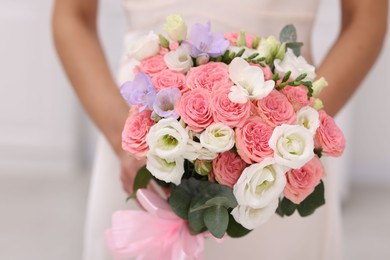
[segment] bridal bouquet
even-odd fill
[[[150,32],[130,48],[129,55],[139,61],[134,70],[134,79],[121,85],[121,94],[132,106],[122,134],[123,148],[136,158],[147,158],[146,166],[139,171],[135,180],[134,191],[145,212],[120,212],[114,214],[113,227],[106,235],[109,246],[115,254],[142,255],[153,259],[153,254],[161,259],[173,259],[183,253],[191,258],[201,254],[199,250],[204,235],[220,238],[225,236],[240,237],[267,222],[274,213],[284,216],[290,216],[296,211],[302,216],[308,216],[325,203],[323,179],[326,174],[320,160],[321,155],[340,156],[345,148],[345,140],[342,133],[333,120],[323,109],[323,104],[316,96],[327,84],[324,78],[316,79],[315,68],[300,55],[301,43],[297,42],[295,28],[290,24],[282,30],[279,40],[272,36],[265,38],[242,32],[221,34],[212,32],[210,23],[193,25],[187,38],[187,26],[179,15],[168,16],[165,27],[168,37]],[[171,190],[166,202],[160,197],[143,189],[151,179]]]

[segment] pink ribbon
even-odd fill
[[[163,199],[153,192],[145,189],[141,189],[137,191],[137,199],[146,211],[137,211],[133,210],[119,211],[115,212],[112,217],[112,228],[105,231],[105,237],[106,243],[115,260],[126,260],[136,257],[137,260],[154,260],[158,259],[167,260],[203,260],[203,255],[204,239],[205,235],[201,234],[197,235],[191,235],[187,222],[178,217],[171,209],[168,203]]]

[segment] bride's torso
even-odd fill
[[[292,24],[297,28],[298,36],[298,40],[304,42],[303,55],[310,60],[310,38],[313,23],[319,2],[319,0],[213,0],[123,0],[123,3],[126,16],[128,32],[132,34],[136,32],[145,32],[150,30],[163,31],[162,26],[167,15],[174,14],[181,14],[189,25],[198,22],[204,22],[211,21],[213,31],[225,32],[245,30],[246,32],[255,34],[261,36],[266,36],[273,35],[277,37],[281,29],[288,24]]]

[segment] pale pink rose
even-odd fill
[[[273,78],[273,74],[269,66],[267,65],[264,66],[264,67],[259,64],[251,63],[250,64],[250,65],[258,67],[263,71],[264,75],[264,79],[265,81],[270,80]]]
[[[287,182],[284,189],[284,193],[285,197],[292,201],[293,203],[298,204],[300,203],[310,195],[323,177],[325,177],[325,171],[320,159],[315,155],[312,160],[305,164],[302,168],[298,169],[293,169],[286,173],[286,178]]]
[[[268,143],[273,131],[273,128],[266,124],[260,117],[256,116],[251,116],[244,124],[244,126],[235,130],[236,136],[236,146],[239,154],[243,160],[249,164],[262,161],[268,157],[273,157],[274,151],[269,147]]]
[[[175,111],[192,130],[196,132],[199,132],[203,130],[213,123],[213,116],[210,99],[210,93],[205,89],[199,88],[188,92],[184,93],[175,106]]]
[[[236,46],[238,37],[239,36],[239,32],[228,32],[230,33],[225,33],[225,38],[230,41],[231,46]],[[245,33],[246,42],[246,46],[249,48],[252,48],[252,44],[255,38],[255,36],[251,34]]]
[[[273,90],[268,96],[262,99],[255,101],[254,103],[256,107],[257,114],[268,124],[273,127],[278,126],[282,124],[294,124],[296,120],[296,115],[292,105],[284,95],[277,90]]]
[[[346,142],[344,136],[342,132],[336,124],[334,120],[331,116],[327,115],[324,110],[320,110],[319,113],[320,125],[316,132],[314,140],[315,142],[315,147],[317,148],[321,147],[323,153],[330,156],[337,157],[341,156],[345,148]]]
[[[122,148],[126,151],[130,153],[135,157],[139,159],[146,156],[148,150],[148,146],[146,142],[146,137],[151,127],[155,124],[151,117],[151,110],[145,110],[141,112],[138,112],[138,107],[133,107],[130,112],[125,124],[122,134]]]
[[[212,102],[214,121],[217,122],[221,122],[228,126],[232,128],[242,126],[245,121],[250,117],[251,113],[251,102],[248,101],[247,103],[243,104],[236,103],[231,101],[228,96],[230,92],[230,88],[234,83],[227,83],[220,86],[215,87],[212,92]]]
[[[171,43],[170,41],[169,47],[171,51],[174,51],[180,46],[178,42],[174,41],[172,41]]]
[[[142,60],[139,66],[140,70],[145,73],[152,77],[158,73],[168,68],[164,60],[164,56],[162,55],[156,55],[149,58]]]
[[[313,100],[308,98],[307,93],[308,95],[308,89],[304,86],[295,86],[297,87],[289,86],[285,86],[281,91],[287,98],[293,106],[294,110],[297,111],[306,106],[310,106],[313,104]]]
[[[160,55],[164,55],[168,53],[170,51],[168,49],[161,46],[160,45],[160,49],[159,53]]]
[[[211,91],[215,86],[230,82],[229,78],[228,67],[226,64],[219,62],[212,62],[196,67],[191,68],[191,70],[187,73],[187,77],[186,81],[188,89],[193,89],[202,88]]]
[[[160,72],[156,74],[155,75],[152,80],[153,84],[157,91],[159,91],[166,88],[178,88],[182,93],[186,91],[186,87],[185,85],[186,79],[184,74],[179,72],[173,71],[168,69]]]
[[[228,151],[227,152],[221,153],[213,160],[212,164],[213,168],[213,172],[215,176],[216,181],[221,184],[226,185],[230,187],[234,186],[241,175],[243,171],[247,165],[241,158],[238,154]]]

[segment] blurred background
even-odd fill
[[[81,108],[62,70],[53,46],[50,24],[52,0],[0,0],[0,7],[0,207],[0,259],[21,260],[59,260],[80,259],[84,219],[90,174],[97,132]],[[375,66],[351,101],[337,117],[337,121],[345,133],[348,143],[348,148],[343,158],[331,161],[331,174],[338,174],[341,184],[340,194],[343,198],[343,227],[345,242],[344,248],[346,259],[390,259],[390,252],[387,247],[390,243],[390,164],[389,155],[390,139],[386,136],[390,132],[389,103],[390,90],[387,75],[390,64],[390,34],[388,34],[382,54]],[[121,35],[124,31],[124,22],[120,1],[101,0],[99,24],[101,36],[112,71],[116,71],[122,43]],[[338,0],[322,1],[313,36],[313,49],[316,65],[320,62],[337,35],[340,22]]]

